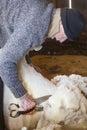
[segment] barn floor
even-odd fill
[[[79,74],[83,76],[87,76],[87,56],[84,56],[70,55],[54,56],[39,55],[37,56],[33,56],[32,59],[33,64],[37,66],[41,69],[41,73],[46,77],[49,79],[50,79],[57,75],[62,75],[60,74],[65,75],[63,74],[67,75],[74,74]]]
[[[57,41],[48,39],[43,45],[43,48],[39,51],[38,52],[34,51],[30,52],[30,55],[32,59],[32,61],[36,66],[40,67],[43,74],[48,78],[49,78],[49,79],[58,74],[58,75],[63,74],[69,75],[73,73],[78,74],[80,74],[84,76],[87,76],[87,39],[86,41],[87,37],[87,34],[83,33],[81,37],[79,37],[76,41],[72,42],[74,41],[69,42],[71,41],[66,41],[63,43],[58,43]]]

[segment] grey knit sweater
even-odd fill
[[[43,0],[2,0],[2,2],[0,6],[2,10],[2,12],[0,16],[0,24],[2,28],[4,40],[2,41],[6,43],[2,49],[0,49],[0,75],[2,79],[5,83],[10,89],[16,98],[19,98],[25,94],[26,92],[22,86],[22,85],[18,78],[17,70],[16,66],[18,62],[23,55],[29,48],[42,44],[47,33],[52,19],[55,11],[55,9],[53,6],[53,4],[48,4]]]

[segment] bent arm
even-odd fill
[[[0,75],[5,84],[8,86],[16,98],[22,97],[26,92],[24,88],[23,88],[21,83],[18,78],[17,69],[17,64],[20,59],[24,54],[27,50],[28,49],[29,49],[31,45],[29,39],[23,30],[17,29],[16,30],[13,34],[12,34],[10,38],[7,42],[5,46],[0,51]]]

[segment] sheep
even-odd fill
[[[87,101],[86,97],[87,91],[86,85],[87,87],[87,77],[83,77],[79,75],[75,75],[75,74],[69,76],[63,75],[58,75],[51,80],[51,81],[44,77],[41,73],[37,72],[35,68],[27,63],[24,56],[20,61],[18,65],[18,72],[20,80],[22,83],[28,94],[32,95],[32,96],[34,99],[40,97],[48,95],[52,95],[51,96],[48,100],[41,104],[44,108],[43,112],[37,112],[32,115],[26,114],[27,115],[22,115],[16,118],[12,118],[9,116],[8,107],[10,103],[19,103],[19,100],[16,99],[11,92],[8,87],[4,84],[4,115],[6,127],[10,130],[14,130],[31,129],[41,130],[43,126],[46,130],[48,126],[51,130],[54,128],[52,127],[56,127],[60,129],[60,126],[65,125],[77,127],[77,126],[83,128],[83,123],[84,125],[86,127],[87,119]],[[49,125],[46,127],[42,125],[46,125],[45,121],[49,122]],[[41,119],[44,117],[44,120]]]

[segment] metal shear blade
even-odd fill
[[[35,107],[31,109],[26,111],[20,110],[20,108],[19,104],[11,103],[8,108],[9,109],[9,113],[10,117],[16,118],[17,117],[21,115],[22,114],[24,114],[32,112],[34,110],[38,112],[39,111],[43,111],[43,106],[41,105],[40,104],[48,99],[51,95],[47,95],[49,96],[38,97],[40,98],[35,99],[36,103],[36,106]]]
[[[43,111],[43,107],[41,105],[37,105],[33,108],[29,110],[25,111],[19,110],[20,108],[21,107],[17,104],[12,103],[10,104],[8,110],[9,108],[9,113],[10,117],[16,118],[17,117],[21,115],[21,114],[25,115],[24,114],[32,112],[33,110],[38,111]]]

